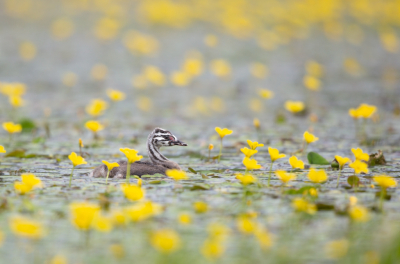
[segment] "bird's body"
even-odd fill
[[[150,160],[148,161],[138,161],[131,164],[130,171],[130,175],[135,175],[141,177],[142,175],[165,174],[166,170],[171,169],[176,169],[181,170],[180,166],[176,163],[168,159],[160,153],[159,148],[162,146],[172,146],[176,145],[181,146],[187,146],[186,144],[180,141],[170,132],[166,130],[160,128],[156,128],[149,134],[147,142],[147,149]],[[119,166],[114,168],[110,171],[109,178],[125,178],[127,171],[127,161],[122,160],[118,162]],[[91,177],[106,177],[108,170],[106,165],[101,165],[95,169],[88,175]]]

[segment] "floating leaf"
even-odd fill
[[[20,120],[19,121],[20,125],[21,123],[22,128],[22,132],[24,133],[28,133],[35,129],[36,127],[36,125],[33,120],[32,120],[28,118],[24,118]]]
[[[210,188],[210,186],[205,184],[196,184],[194,185],[189,189],[193,191],[194,190],[209,190]]]
[[[161,180],[152,180],[154,181],[150,181],[147,183],[152,184],[162,184],[163,181]]]
[[[330,165],[330,163],[323,157],[319,154],[315,152],[309,152],[307,156],[307,158],[310,164],[319,165]]]
[[[369,154],[370,158],[368,162],[369,167],[375,166],[378,165],[386,165],[386,161],[382,151],[380,150],[378,150],[378,153]]]
[[[360,180],[357,176],[353,175],[353,176],[348,177],[347,181],[349,185],[351,185],[353,187],[358,186],[360,181]]]
[[[12,157],[21,158],[25,157],[25,154],[26,150],[22,149],[17,149],[13,151],[8,153],[8,154],[5,155],[5,157]]]
[[[195,174],[199,173],[197,171],[190,167],[188,167],[188,170],[193,173]]]

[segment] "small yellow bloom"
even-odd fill
[[[107,89],[107,94],[110,99],[114,101],[120,101],[124,100],[126,96],[125,93],[122,92],[114,89]]]
[[[19,107],[23,106],[25,103],[23,99],[19,96],[10,96],[9,98],[9,102],[12,106],[16,108]]]
[[[92,120],[85,122],[85,127],[89,130],[95,133],[97,133],[99,131],[104,129],[104,127],[100,122]]]
[[[0,92],[10,97],[15,96],[20,97],[26,93],[26,85],[22,83],[0,83]]]
[[[0,153],[6,153],[6,151],[4,147],[5,146],[0,145]]]
[[[285,104],[285,109],[289,111],[289,112],[296,113],[303,111],[305,107],[304,103],[300,101],[286,101]]]
[[[254,150],[258,147],[263,147],[264,145],[265,144],[260,144],[257,142],[256,141],[252,142],[251,140],[247,140],[247,142],[249,146],[252,150]]]
[[[89,230],[93,223],[94,218],[99,214],[100,208],[99,206],[92,203],[86,202],[74,202],[70,204],[71,221],[76,228],[85,231]]]
[[[358,174],[362,172],[367,173],[369,172],[368,167],[368,165],[362,161],[361,160],[357,160],[352,163],[348,165],[350,166],[349,167],[353,168],[356,174]]]
[[[261,89],[259,90],[259,94],[262,98],[267,99],[269,99],[273,97],[274,95],[275,94],[271,91],[267,89]]]
[[[243,163],[247,170],[261,169],[263,167],[260,164],[259,165],[255,159],[251,159],[247,157],[246,156],[243,160]]]
[[[67,18],[60,18],[52,22],[51,28],[52,36],[58,40],[62,40],[65,39],[69,37],[73,34],[74,30],[74,22]]]
[[[185,72],[181,71],[176,71],[172,73],[170,79],[173,84],[180,87],[187,86],[191,80],[191,76]]]
[[[17,182],[14,183],[14,188],[16,192],[22,195],[23,195],[31,191],[32,190],[32,186],[26,184],[22,182],[17,181]]]
[[[123,211],[119,209],[116,209],[112,211],[111,216],[112,221],[114,225],[119,226],[125,226],[127,223],[127,216]]]
[[[37,51],[36,45],[33,43],[29,41],[25,41],[21,43],[19,47],[19,53],[21,58],[26,61],[29,61],[35,58]]]
[[[132,206],[124,208],[124,211],[126,215],[130,218],[130,220],[135,222],[142,221],[159,214],[162,212],[162,207],[158,204],[154,203],[150,201],[144,201],[146,202],[142,202],[136,203]]]
[[[107,217],[101,214],[97,214],[93,221],[93,226],[97,231],[104,232],[106,233],[111,231],[113,227],[113,222],[111,217]]]
[[[250,149],[246,147],[245,147],[241,149],[241,151],[245,156],[249,158],[258,152],[258,151],[254,149]]]
[[[292,206],[296,211],[300,212],[304,212],[308,214],[312,215],[316,213],[317,209],[316,205],[308,202],[305,199],[301,198],[295,198],[292,202]]]
[[[268,151],[270,155],[272,163],[273,162],[274,162],[279,159],[282,158],[286,157],[286,155],[284,154],[280,154],[278,149],[272,148],[273,147],[268,147]]]
[[[264,79],[268,74],[268,70],[267,66],[261,63],[257,62],[251,65],[251,67],[250,71],[252,75],[253,76],[259,79]]]
[[[253,123],[254,127],[257,129],[261,128],[260,127],[260,122],[258,118],[254,118]]]
[[[296,179],[296,175],[293,173],[288,173],[282,170],[279,170],[275,171],[275,173],[280,180],[285,184],[288,183],[288,182]]]
[[[346,256],[347,253],[350,245],[349,241],[345,239],[341,239],[339,240],[335,240],[330,242],[325,245],[325,252],[328,258],[333,259],[339,259],[345,256]]]
[[[79,156],[74,152],[72,152],[68,157],[72,163],[74,167],[79,165],[86,164],[87,164],[87,163],[83,157]]]
[[[308,179],[313,182],[316,183],[322,183],[326,181],[327,181],[328,177],[325,171],[323,170],[318,170],[318,171],[311,167],[308,175]]]
[[[180,215],[179,213],[178,219],[179,223],[183,225],[188,225],[192,223],[192,218],[190,214],[186,213],[181,213]]]
[[[110,163],[104,160],[101,162],[106,165],[108,169],[108,171],[111,171],[113,168],[121,166],[116,162]]]
[[[192,76],[200,76],[203,71],[203,62],[201,59],[201,56],[196,56],[200,58],[189,58],[185,60],[183,67],[184,72],[183,73],[186,79],[187,78],[189,82]]]
[[[307,131],[305,132],[304,132],[303,136],[304,140],[308,143],[306,144],[309,144],[318,140],[319,140],[319,138],[312,134]]]
[[[215,222],[213,223],[208,224],[207,229],[208,235],[209,233],[210,238],[217,240],[223,241],[224,240],[227,238],[230,232],[230,229],[225,225]]]
[[[175,169],[169,169],[171,170],[167,170],[166,173],[167,176],[172,178],[176,181],[189,179],[188,178],[188,177],[184,171]]]
[[[211,150],[215,147],[214,146],[213,144],[209,144],[208,149]]]
[[[14,188],[19,194],[23,195],[31,191],[32,189],[37,188],[42,188],[43,186],[41,180],[38,178],[33,174],[22,174],[21,177],[21,182],[15,182],[14,184]]]
[[[50,260],[49,264],[68,264],[68,262],[65,256],[61,255],[56,255]]]
[[[246,185],[244,186],[257,182],[258,180],[257,178],[249,174],[244,175],[240,174],[237,174],[236,177],[236,179],[240,180],[241,184]]]
[[[395,187],[397,186],[397,182],[394,178],[387,175],[379,175],[374,177],[373,178],[373,179],[377,184],[383,188],[390,188]]]
[[[215,130],[219,135],[222,139],[223,138],[227,135],[233,134],[232,133],[233,131],[226,128],[221,129],[220,127],[216,127]]]
[[[127,199],[133,201],[137,201],[143,199],[145,196],[145,190],[138,186],[133,184],[127,184],[125,183],[121,185],[121,189]]]
[[[355,206],[357,204],[358,200],[356,196],[350,196],[349,199],[349,206]]]
[[[349,109],[349,115],[355,119],[359,118],[363,118],[366,119],[371,118],[373,114],[377,111],[377,107],[372,105],[365,104],[361,104],[358,108],[354,109],[354,108]]]
[[[32,239],[39,239],[43,237],[45,235],[44,230],[42,224],[36,221],[20,216],[14,216],[9,219],[10,230],[11,229],[13,233],[19,236]]]
[[[337,155],[335,155],[335,158],[339,165],[339,168],[342,169],[343,169],[343,167],[346,163],[350,163],[351,161],[350,159],[346,157],[342,157]]]
[[[236,224],[239,231],[245,234],[253,234],[255,231],[258,225],[258,223],[251,218],[246,216],[240,216],[237,220]]]
[[[352,206],[348,211],[348,213],[350,217],[353,221],[360,222],[364,222],[368,221],[370,217],[369,214],[368,209],[362,206],[356,205],[357,206]]]
[[[146,66],[143,71],[143,73],[147,80],[155,85],[159,86],[163,86],[165,83],[165,76],[159,68],[155,66]]]
[[[84,145],[81,138],[79,138],[79,147],[82,148],[84,147]]]
[[[110,246],[110,250],[113,256],[118,259],[122,259],[125,255],[125,250],[122,244],[113,244],[111,245]]]
[[[103,114],[104,112],[108,107],[108,103],[105,101],[101,99],[93,99],[90,103],[86,108],[86,111],[89,115],[94,116],[99,116]]]
[[[318,91],[320,89],[321,83],[319,79],[313,76],[307,75],[303,78],[303,83],[306,88],[313,91]]]
[[[204,43],[209,47],[215,47],[218,43],[218,39],[215,35],[209,34],[204,38]]]
[[[124,153],[129,162],[130,163],[137,162],[135,161],[139,161],[144,157],[141,155],[137,155],[138,151],[133,149],[125,148],[120,148],[120,151]]]
[[[11,134],[16,133],[20,133],[22,130],[22,126],[19,124],[15,124],[12,122],[5,122],[2,124],[4,129],[5,130],[9,133]]]
[[[78,80],[78,76],[75,73],[71,72],[65,72],[62,78],[62,82],[65,86],[70,87],[71,87],[75,86]]]
[[[91,75],[92,79],[97,80],[95,81],[100,81],[105,79],[108,73],[108,69],[106,65],[102,64],[95,64],[91,70]]]
[[[293,169],[297,168],[300,169],[304,169],[304,163],[303,161],[298,159],[296,156],[293,156],[289,158],[289,162]]]
[[[210,67],[213,74],[217,75],[216,76],[225,78],[230,76],[231,72],[231,68],[229,64],[226,60],[221,59],[217,59],[212,61],[211,62]]]
[[[220,240],[214,239],[207,239],[203,244],[202,249],[201,247],[201,252],[206,259],[214,260],[220,257],[224,254],[225,250],[225,248],[224,244]]]
[[[308,61],[306,64],[306,70],[308,74],[317,78],[320,78],[322,76],[323,72],[323,66],[317,62],[315,61]]]
[[[193,203],[193,206],[196,213],[204,213],[208,211],[208,207],[207,203],[201,201],[197,201]]]
[[[170,253],[175,251],[179,249],[181,243],[179,235],[174,230],[168,229],[162,229],[157,231],[156,231],[151,235],[151,239],[150,240],[153,247],[157,250],[163,253]]]
[[[262,249],[268,249],[272,246],[273,242],[272,238],[269,232],[264,228],[262,228],[258,227],[255,231],[254,234],[259,244]]]
[[[352,148],[351,150],[353,153],[356,159],[356,160],[360,160],[369,161],[369,157],[368,153],[365,153],[361,150],[363,149],[358,148],[356,149]]]

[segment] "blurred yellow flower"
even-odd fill
[[[14,216],[9,219],[10,230],[11,229],[13,233],[19,236],[32,239],[38,239],[42,238],[45,234],[44,229],[41,223],[37,221],[33,220],[20,216]]]
[[[258,118],[254,118],[253,123],[254,127],[257,129],[261,128],[260,127],[260,122]]]
[[[356,76],[361,74],[363,70],[361,66],[358,61],[354,58],[346,58],[343,64],[344,68],[347,73],[351,75]]]
[[[314,77],[318,78],[322,77],[323,73],[323,66],[317,62],[315,61],[308,61],[306,64],[306,70],[309,75]]]
[[[223,138],[227,135],[233,134],[232,133],[233,131],[226,128],[221,129],[220,127],[216,127],[215,130],[219,135],[222,139]]]
[[[371,118],[376,111],[377,111],[377,107],[372,105],[365,104],[361,104],[358,108],[354,109],[354,108],[349,109],[349,115],[355,119],[360,118],[365,118],[363,119]]]
[[[94,31],[96,37],[103,40],[109,40],[115,38],[121,26],[121,23],[117,20],[113,18],[109,17],[105,17],[100,19],[99,19],[96,24]]]
[[[170,78],[172,83],[177,86],[183,87],[188,85],[191,79],[191,76],[185,72],[181,71],[174,71],[171,75],[171,77]]]
[[[362,149],[358,148],[356,149],[352,148],[351,150],[354,155],[356,159],[356,160],[360,160],[369,161],[369,157],[370,158],[368,154],[363,152]]]
[[[247,140],[247,142],[249,146],[252,150],[254,150],[258,147],[263,147],[264,145],[265,144],[261,144],[255,141],[253,143],[251,140]]]
[[[283,182],[284,186],[286,184],[290,181],[292,181],[296,179],[296,175],[293,173],[288,173],[282,170],[276,170],[275,173],[279,179]]]
[[[253,234],[255,231],[257,227],[258,223],[251,218],[246,216],[239,216],[236,222],[237,227],[239,231],[245,234]]]
[[[124,209],[124,213],[128,216],[131,221],[137,222],[142,221],[159,214],[162,212],[162,207],[158,204],[154,203],[150,201],[142,201],[144,202],[139,202],[129,207],[125,207]]]
[[[163,253],[170,253],[175,251],[179,249],[181,245],[181,241],[179,235],[174,230],[168,229],[162,229],[156,231],[151,234],[151,238],[150,240],[153,247],[157,250]]]
[[[95,133],[97,133],[99,131],[104,129],[104,127],[100,122],[92,120],[85,122],[85,127],[89,130]]]
[[[241,151],[246,157],[251,158],[251,156],[252,156],[258,152],[258,151],[254,149],[250,149],[246,147],[242,148],[241,147]]]
[[[179,213],[178,219],[179,223],[183,225],[188,225],[192,223],[192,218],[190,214],[186,213],[181,213],[180,215]]]
[[[116,162],[110,163],[104,160],[102,160],[102,163],[106,165],[109,171],[111,171],[113,168],[121,166]]]
[[[212,260],[214,260],[220,257],[224,254],[225,250],[225,248],[224,244],[220,240],[209,238],[210,239],[206,239],[201,249],[201,252],[205,258]]]
[[[21,58],[26,61],[29,61],[35,58],[36,57],[37,49],[34,43],[29,41],[25,41],[21,43],[19,47],[19,53]]]
[[[155,85],[159,86],[163,86],[165,83],[165,77],[161,70],[158,67],[154,66],[146,66],[143,71],[143,73],[147,80]]]
[[[0,83],[0,92],[10,97],[15,96],[20,97],[26,93],[26,85],[22,83]]]
[[[267,99],[269,99],[273,97],[274,95],[275,94],[271,91],[267,89],[261,89],[259,90],[259,94],[262,98]]]
[[[349,163],[349,167],[354,169],[355,174],[360,174],[362,172],[367,173],[369,172],[368,167],[368,165],[364,162],[360,160],[357,160],[350,164]]]
[[[339,165],[339,168],[340,170],[344,168],[343,167],[346,163],[350,163],[352,161],[347,157],[343,157],[336,155],[335,154],[335,158]]]
[[[74,25],[72,21],[68,18],[59,18],[52,22],[51,28],[51,32],[54,38],[58,40],[61,40],[69,38],[73,33],[74,31]]]
[[[378,175],[373,177],[374,182],[383,188],[390,188],[395,187],[397,186],[397,182],[393,177],[386,175]]]
[[[193,206],[196,213],[204,213],[208,211],[208,207],[207,203],[206,203],[202,201],[197,201],[193,203]]]
[[[296,156],[293,156],[289,158],[289,162],[293,169],[297,169],[296,168],[300,169],[304,169],[304,163],[303,161],[298,159]]]
[[[159,45],[159,44],[157,39],[153,37],[134,30],[131,30],[126,33],[123,38],[123,42],[126,48],[133,54],[139,54],[150,55],[154,54],[158,51]]]
[[[282,158],[286,157],[286,155],[284,154],[280,154],[278,149],[270,147],[268,147],[268,151],[270,155],[272,163],[273,162],[274,162],[279,159]]]
[[[93,99],[90,103],[86,108],[86,112],[90,115],[95,117],[98,116],[102,115],[104,111],[108,108],[108,103],[105,101],[101,99]]]
[[[203,61],[199,58],[187,58],[184,63],[183,66],[183,72],[190,81],[190,79],[191,77],[198,76],[203,72]]]
[[[4,131],[5,129],[8,133],[12,134],[16,133],[20,133],[22,130],[22,126],[19,124],[15,124],[12,122],[5,122],[2,124]]]
[[[285,109],[289,111],[289,112],[296,113],[303,111],[305,107],[304,103],[300,101],[286,101],[285,104]]]
[[[231,68],[229,64],[226,60],[221,59],[218,59],[211,61],[210,67],[213,74],[219,77],[224,78],[229,77],[231,73]]]
[[[126,96],[125,93],[122,92],[114,89],[107,89],[107,94],[109,98],[113,101],[120,101],[124,100]]]
[[[97,81],[101,81],[105,79],[108,73],[108,69],[106,65],[102,64],[95,64],[91,70],[91,75],[92,79],[96,80]]]
[[[250,174],[244,174],[246,175],[241,174],[237,174],[236,177],[236,179],[240,180],[241,184],[242,184],[246,186],[250,184],[254,183],[258,181],[258,179]]]
[[[320,80],[313,76],[307,75],[303,78],[303,83],[306,88],[313,91],[317,91],[320,90],[321,83]]]
[[[264,64],[257,62],[255,64],[254,62],[251,66],[250,73],[251,71],[252,76],[260,79],[264,79],[267,75],[268,73],[268,68]],[[264,95],[263,97],[265,98]],[[268,98],[270,98],[269,96]]]
[[[380,34],[380,39],[383,46],[387,51],[393,53],[397,53],[399,49],[399,42],[395,32],[392,30],[386,30]]]
[[[71,87],[75,86],[78,80],[78,76],[75,73],[71,72],[65,72],[62,78],[62,82],[65,86],[70,87]]]
[[[137,75],[132,78],[132,86],[135,88],[139,89],[143,89],[147,88],[148,83],[147,82],[146,75],[145,77],[142,73],[141,75]]]
[[[303,212],[312,215],[316,213],[317,209],[316,205],[308,202],[308,201],[302,198],[294,198],[292,202],[292,206],[296,211],[301,212]]]
[[[112,220],[114,225],[119,226],[124,226],[126,225],[128,221],[127,216],[124,212],[123,210],[119,209],[114,209],[111,213],[111,218]]]
[[[114,244],[110,245],[110,250],[113,256],[118,259],[122,259],[125,255],[125,250],[122,244],[116,243],[118,244]]]
[[[303,135],[304,140],[308,143],[306,144],[310,144],[311,143],[319,140],[319,138],[312,134],[307,131],[305,131]]]
[[[68,264],[68,262],[65,256],[61,255],[56,255],[50,260],[49,264]]]
[[[314,168],[310,168],[310,170],[308,174],[308,179],[314,183],[322,183],[328,180],[328,177],[325,171],[323,170],[315,170]]]
[[[213,144],[209,144],[208,149],[211,150],[215,147],[214,146]]]
[[[363,207],[364,206],[354,205],[356,206],[351,206],[348,211],[348,213],[351,219],[356,222],[365,222],[369,220],[370,216],[367,208]]]
[[[17,108],[22,106],[26,103],[25,102],[20,96],[10,96],[9,98],[9,102],[13,107]]]
[[[4,147],[5,146],[0,145],[0,153],[6,153],[6,151]]]
[[[31,191],[32,189],[37,188],[41,188],[44,186],[43,185],[40,179],[38,178],[33,174],[22,174],[21,177],[21,182],[18,182],[18,181],[14,183],[14,188],[19,194],[23,195]]]
[[[204,39],[204,43],[209,47],[215,47],[218,43],[218,39],[215,35],[209,34],[207,35],[206,35]]]
[[[225,240],[228,236],[230,232],[230,230],[227,226],[220,223],[215,222],[211,222],[213,223],[208,224],[207,228],[207,232],[208,232],[210,238],[221,241]]]
[[[174,169],[168,169],[170,170],[166,170],[166,175],[171,178],[175,180],[175,181],[184,180],[188,179],[188,176],[187,176],[185,171]]]
[[[255,231],[254,234],[259,244],[262,249],[269,249],[273,244],[272,236],[271,235],[268,231],[263,228],[258,227]]]
[[[100,210],[99,206],[95,204],[87,202],[74,202],[70,204],[71,221],[74,226],[79,230],[88,231],[91,227],[93,223],[93,221],[98,214]]]
[[[144,157],[141,155],[137,155],[138,151],[134,149],[124,148],[120,148],[120,151],[123,152],[128,160],[129,163],[133,163],[134,162],[139,161]]]
[[[145,196],[145,190],[138,186],[137,185],[124,183],[125,184],[121,184],[121,189],[127,199],[133,201],[137,201],[143,199]]]
[[[108,217],[101,214],[97,214],[94,218],[93,220],[93,224],[92,224],[94,229],[101,232],[106,232],[104,233],[110,232],[113,228],[113,222],[111,217]]]
[[[139,110],[146,112],[148,112],[152,109],[153,105],[152,100],[148,97],[144,96],[140,96],[137,100],[136,103]]]
[[[246,156],[243,160],[243,163],[247,170],[251,170],[260,169],[263,167],[260,164],[259,165],[255,159],[251,159],[247,157]]]
[[[79,156],[74,152],[72,152],[68,157],[72,163],[74,167],[79,165],[86,164],[87,164],[87,163],[83,157]]]
[[[350,244],[348,240],[346,239],[342,239],[338,240],[335,240],[330,242],[325,245],[325,252],[327,257],[331,259],[339,259],[347,255],[348,250],[350,246]]]

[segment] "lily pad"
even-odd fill
[[[315,152],[309,152],[307,156],[307,158],[309,162],[309,164],[320,165],[330,165],[330,163],[323,157],[319,154]]]

